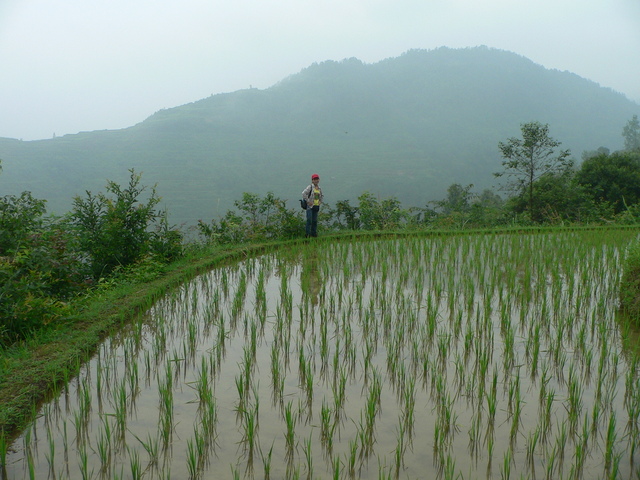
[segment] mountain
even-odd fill
[[[582,152],[604,146],[613,151],[623,147],[622,129],[634,114],[640,116],[640,106],[623,95],[566,71],[548,70],[517,54],[485,47],[461,49],[412,50],[374,64],[366,64],[354,58],[314,64],[265,90],[249,89],[214,96],[154,114],[139,124],[122,130],[86,132],[52,139],[26,142],[0,138],[0,157],[3,163],[0,186],[3,195],[29,190],[38,198],[48,199],[48,212],[63,213],[69,209],[74,195],[103,191],[107,179],[125,184],[131,168],[143,173],[142,184],[156,185],[173,222],[194,225],[199,218],[208,221],[225,213],[245,191],[263,195],[270,191],[293,207],[313,173],[319,172],[327,203],[348,199],[354,201],[364,191],[398,198],[404,206],[423,206],[429,201],[443,198],[450,183],[475,184],[475,191],[496,186],[493,173],[502,170],[498,142],[520,135],[520,124],[536,120],[550,125],[550,134],[579,161]]]

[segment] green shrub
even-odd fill
[[[45,201],[33,198],[30,192],[24,192],[19,196],[5,196],[0,199],[0,345],[6,345],[22,339],[67,314],[66,300],[85,287],[84,281],[86,274],[84,266],[73,247],[73,238],[63,219],[42,219],[45,212]]]
[[[263,198],[256,194],[244,192],[242,199],[234,202],[239,212],[229,210],[218,222],[214,219],[207,223],[200,220],[197,226],[200,234],[208,244],[238,244],[253,241],[294,238],[302,235],[304,230],[302,221],[296,209],[286,209],[286,202],[274,196],[272,192],[268,192]]]
[[[78,237],[80,250],[86,254],[93,278],[98,279],[111,273],[116,267],[129,265],[149,254],[158,254],[168,259],[175,258],[179,253],[182,238],[179,232],[166,226],[166,217],[155,208],[160,201],[154,186],[144,202],[140,198],[147,188],[140,185],[141,176],[132,169],[128,186],[124,188],[112,181],[107,182],[106,190],[111,196],[101,193],[94,195],[87,190],[85,199],[78,196],[74,198],[72,216]]]
[[[46,254],[52,250],[46,245],[37,243],[38,237],[31,248],[25,244],[14,257],[0,257],[0,345],[7,345],[24,338],[68,314],[67,304],[63,300],[64,296],[69,296],[80,288],[81,275],[75,276],[68,272],[69,277],[65,277],[64,268],[53,255]]]
[[[30,232],[38,228],[41,222],[41,218],[45,211],[45,201],[33,198],[30,192],[26,191],[19,196],[9,195],[0,198],[0,255],[7,255],[19,248],[20,244],[24,241]]]

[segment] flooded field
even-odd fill
[[[358,478],[373,479],[640,478],[640,363],[622,347],[631,327],[616,318],[618,288],[625,249],[636,233],[616,231],[522,235],[446,236],[300,246],[211,271],[166,296],[119,335],[104,343],[97,354],[53,401],[41,407],[38,418],[8,450],[2,479],[126,478]]]

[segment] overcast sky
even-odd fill
[[[640,104],[640,0],[198,0],[0,0],[0,136],[30,140],[86,131],[124,128],[139,123],[159,109],[178,106],[215,94],[253,87],[264,89],[315,62],[355,57],[369,64],[397,56],[410,49],[432,49],[442,46],[457,48],[482,45],[515,52],[551,69],[567,70],[623,93]]]

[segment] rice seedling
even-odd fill
[[[129,457],[131,478],[135,480],[142,478],[143,472],[142,467],[140,463],[138,451],[130,448],[129,453]]]
[[[349,447],[345,460],[346,473],[348,477],[352,478],[356,478],[356,468],[358,453],[358,443],[357,438],[349,441]]]
[[[45,454],[47,461],[49,465],[49,472],[51,476],[55,477],[55,456],[56,444],[50,429],[47,429],[47,440],[48,450],[46,454]]]
[[[167,362],[166,376],[164,381],[159,381],[158,384],[159,410],[158,408],[160,431],[165,449],[169,444],[173,432],[174,414],[173,381],[172,371],[170,363]]]
[[[259,404],[256,403],[252,408],[243,412],[243,436],[242,441],[245,446],[246,451],[249,458],[253,458],[257,437],[259,409]]]
[[[199,461],[195,445],[195,441],[192,439],[187,439],[187,467],[190,479],[195,479],[199,477],[199,472],[198,465]]]
[[[488,414],[489,416],[489,424],[493,425],[495,421],[495,417],[497,408],[497,380],[498,374],[496,370],[494,370],[492,381],[492,384],[490,392],[486,394]]]
[[[614,453],[615,444],[617,439],[616,426],[616,417],[615,412],[612,412],[609,421],[606,435],[605,454],[605,470],[609,471],[615,456]]]
[[[296,417],[293,413],[292,408],[292,403],[291,401],[286,404],[284,412],[284,417],[286,425],[285,437],[287,458],[291,459],[293,456],[295,445],[296,434],[295,433],[296,421]]]
[[[87,446],[85,442],[82,442],[78,444],[79,468],[83,479],[87,479],[93,477],[93,470],[89,471],[89,463],[88,459]],[[33,469],[30,465],[30,471]],[[36,478],[30,476],[30,478]],[[29,454],[27,458],[29,459]]]
[[[414,426],[415,400],[416,395],[415,388],[415,380],[412,376],[408,380],[403,391],[403,410],[402,414],[406,432],[410,440],[413,434]],[[374,399],[375,403],[370,401],[370,409],[376,408],[368,416],[373,418],[369,421],[372,425],[378,410],[379,393],[376,393],[376,399]],[[450,420],[446,420],[447,424]]]
[[[312,435],[310,435],[303,443],[303,448],[306,465],[307,474],[307,478],[314,478],[313,472],[314,472],[313,464],[313,460]]]
[[[115,409],[116,431],[119,439],[124,440],[127,428],[127,394],[125,381],[123,381],[118,388],[116,398]]]
[[[538,427],[532,434],[530,431],[527,441],[527,447],[526,445],[527,453],[527,460],[533,467],[534,461],[534,457],[539,438],[540,438],[540,430]]]
[[[512,453],[511,449],[507,449],[505,453],[503,458],[503,462],[501,468],[501,479],[508,480],[511,476],[512,457]]]
[[[160,447],[159,436],[152,437],[150,433],[148,433],[146,440],[142,440],[141,438],[134,434],[133,435],[140,443],[149,456],[149,464],[155,465],[159,462]]]
[[[273,443],[266,455],[262,452],[262,448],[260,451],[261,456],[263,465],[263,478],[266,480],[270,479],[271,475],[273,448]]]
[[[107,417],[102,417],[104,428],[100,431],[96,446],[100,464],[100,471],[104,472],[108,471],[110,465],[112,448],[110,426]]]

